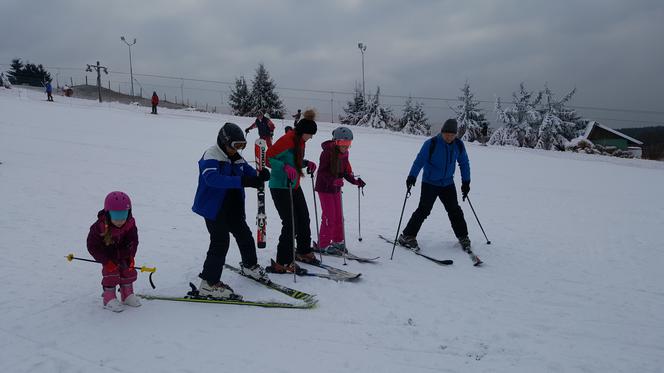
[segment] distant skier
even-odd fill
[[[272,140],[273,134],[275,127],[274,123],[262,112],[259,112],[255,121],[251,126],[245,129],[245,134],[248,135],[249,131],[255,128],[258,128],[259,136],[262,139],[266,141],[268,148],[272,146]]]
[[[277,248],[276,261],[272,260],[269,271],[277,273],[295,272],[300,274],[305,271],[294,262],[293,253],[293,218],[295,223],[295,232],[297,259],[309,263],[319,263],[314,254],[311,247],[311,240],[310,221],[308,207],[300,183],[300,179],[303,175],[302,169],[306,168],[307,172],[313,173],[317,167],[315,163],[304,159],[305,149],[305,144],[317,131],[317,125],[315,121],[315,113],[312,109],[304,112],[304,118],[297,123],[294,130],[289,131],[275,142],[274,146],[270,147],[267,152],[268,165],[272,170],[272,176],[269,183],[271,195],[282,222],[282,227]],[[292,189],[294,218],[291,212],[291,203],[289,189],[289,183]]]
[[[234,291],[220,280],[230,242],[229,234],[233,234],[242,258],[240,268],[243,273],[256,279],[267,279],[264,269],[257,264],[256,247],[252,232],[246,222],[244,187],[257,188],[270,178],[270,171],[264,168],[257,176],[256,170],[238,153],[247,145],[242,129],[234,123],[225,123],[219,131],[215,144],[207,149],[198,163],[199,167],[198,185],[192,210],[203,217],[210,236],[210,244],[200,277],[201,281],[199,288],[200,295],[216,298],[228,298],[234,295]]]
[[[157,114],[157,107],[159,103],[159,98],[156,92],[157,91],[153,91],[153,94],[151,98],[151,102],[152,110],[151,114]]]
[[[53,89],[50,81],[47,81],[45,87],[45,91],[47,95],[47,101],[53,101],[52,90]]]
[[[447,213],[456,237],[464,250],[469,249],[471,244],[468,234],[467,225],[461,208],[458,203],[457,194],[454,182],[455,163],[458,162],[461,173],[462,183],[461,190],[464,201],[470,190],[470,168],[468,156],[463,141],[456,138],[457,130],[457,121],[453,119],[447,119],[444,124],[440,134],[425,141],[411,167],[406,183],[408,189],[414,186],[419,172],[424,168],[419,204],[399,238],[398,241],[401,245],[415,249],[419,249],[416,237],[424,220],[428,217],[437,198],[441,200]]]
[[[344,238],[341,191],[344,179],[362,189],[367,184],[360,178],[355,178],[349,159],[349,151],[353,138],[353,132],[348,127],[338,127],[332,133],[333,139],[322,143],[323,150],[321,154],[315,185],[315,190],[319,195],[322,213],[320,227],[320,241],[318,245],[318,250],[323,250],[329,254],[340,256],[347,251]]]
[[[294,126],[300,120],[301,116],[301,109],[298,109],[296,114],[292,115],[292,116],[294,119]]]
[[[481,133],[482,137],[481,144],[486,146],[487,143],[489,139],[488,138],[488,125],[485,121],[481,126]]]
[[[102,270],[103,304],[105,308],[115,312],[120,312],[124,309],[122,304],[133,307],[141,306],[140,300],[133,292],[133,283],[137,277],[137,273],[134,267],[134,258],[137,252],[138,240],[138,235],[135,221],[132,215],[131,202],[127,194],[119,191],[115,191],[108,194],[105,198],[103,210],[99,211],[97,215],[97,221],[91,226],[87,239],[87,249],[94,259],[103,265]],[[116,286],[120,286],[120,291],[122,303],[116,298]]]

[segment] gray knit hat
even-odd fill
[[[442,127],[441,132],[444,133],[452,133],[456,134],[458,129],[457,119],[450,118],[445,121]]]

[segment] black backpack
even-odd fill
[[[431,138],[431,144],[429,148],[428,161],[430,163],[431,163],[431,159],[436,147],[437,142],[436,139],[437,135],[432,137]],[[465,147],[462,141],[461,142],[458,138],[453,141],[457,144],[459,154],[461,154],[465,151]]]

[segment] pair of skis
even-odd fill
[[[267,219],[265,207],[265,188],[264,183],[258,188],[257,197],[257,201],[258,209],[256,218],[257,230],[257,247],[263,250],[266,246],[266,229]],[[265,140],[261,139],[257,139],[255,142],[255,160],[257,172],[260,172],[266,165],[266,158],[267,144]]]
[[[453,260],[449,259],[438,259],[427,255],[422,253],[418,250],[399,244],[399,242],[396,242],[397,247],[398,246],[408,250],[416,254],[437,264],[442,265],[449,265],[453,264]],[[481,266],[483,263],[478,256],[474,254],[470,248],[463,250],[469,254],[474,266]],[[380,234],[379,237],[389,243],[394,245],[395,243],[393,240],[386,237]]]
[[[200,295],[197,288],[190,282],[192,290],[183,297],[164,296],[158,295],[138,294],[141,298],[152,300],[161,300],[185,302],[204,303],[224,304],[252,306],[271,308],[308,309],[313,308],[318,302],[314,295],[278,284],[270,280],[265,281],[255,279],[242,273],[239,268],[226,264],[225,268],[237,273],[273,290],[277,291],[294,299],[300,300],[304,303],[294,303],[270,301],[250,300],[245,300],[240,296],[228,299],[222,299],[206,297]]]

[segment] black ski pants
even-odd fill
[[[412,215],[402,234],[409,236],[417,236],[418,233],[424,221],[429,215],[437,198],[441,200],[447,213],[456,237],[460,238],[468,235],[467,225],[461,208],[458,203],[456,188],[454,184],[448,186],[442,187],[422,182],[420,199],[418,207]]]
[[[291,205],[289,189],[270,188],[272,198],[282,222],[282,227],[277,248],[277,256],[276,260],[278,264],[286,265],[293,262],[293,230],[291,214]],[[311,245],[311,240],[310,219],[307,205],[302,188],[298,188],[292,190],[293,196],[293,206],[295,225],[296,249],[298,254],[306,254],[312,252]]]
[[[152,110],[151,114],[157,114],[157,105],[152,104],[154,105],[152,105]]]
[[[254,239],[251,231],[246,222],[246,217],[244,209],[244,202],[238,194],[241,203],[225,203],[218,214],[215,220],[205,219],[206,226],[210,236],[210,243],[206,258],[203,266],[203,270],[199,275],[200,278],[205,280],[211,284],[217,283],[220,279],[223,268],[230,243],[230,234],[233,234],[239,248],[242,260],[244,266],[249,267],[253,266],[257,263],[256,248]]]

